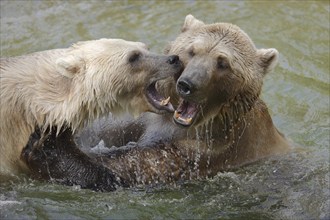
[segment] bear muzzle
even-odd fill
[[[173,113],[174,111],[173,105],[170,102],[170,97],[165,98],[157,91],[156,86],[157,81],[168,78],[169,77],[173,77],[172,80],[177,80],[180,76],[183,70],[183,63],[180,61],[179,56],[175,55],[171,55],[166,58],[166,64],[170,66],[170,68],[166,68],[162,69],[159,65],[158,68],[160,68],[151,80],[151,82],[147,87],[146,92],[146,96],[149,103],[153,107],[153,111],[157,113],[160,113],[169,112]]]

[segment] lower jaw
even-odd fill
[[[184,127],[189,127],[196,123],[195,122],[196,116],[194,117],[184,118],[180,117],[178,113],[176,111],[173,116],[173,121],[177,124]]]
[[[176,124],[183,127],[187,128],[191,126],[193,124],[184,124],[175,119],[172,120],[176,123],[174,124]]]

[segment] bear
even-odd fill
[[[78,42],[68,48],[43,51],[17,57],[1,58],[0,67],[1,71],[0,98],[1,102],[0,111],[1,120],[0,145],[1,152],[0,161],[0,173],[5,174],[12,174],[29,171],[20,159],[20,155],[30,136],[37,128],[43,132],[52,128],[57,130],[57,135],[64,126],[74,132],[99,117],[112,113],[118,115],[127,112],[137,117],[141,112],[150,111],[161,114],[167,111],[173,112],[174,110],[169,100],[161,96],[155,88],[156,82],[168,77],[172,79],[182,72],[183,66],[177,55],[170,56],[160,55],[150,52],[144,43],[127,41],[122,39],[103,39]]]
[[[167,80],[158,81],[156,88],[165,97],[170,94],[176,112],[159,115],[152,113],[144,113],[138,118],[126,117],[121,119],[110,117],[97,120],[94,125],[81,130],[74,140],[67,142],[60,135],[56,138],[54,134],[44,142],[39,142],[40,136],[31,137],[29,143],[21,154],[24,160],[37,177],[70,185],[75,184],[83,184],[83,186],[100,186],[99,190],[108,190],[104,188],[111,181],[102,173],[111,172],[124,180],[126,186],[135,186],[141,184],[170,184],[185,180],[198,179],[215,176],[218,172],[231,170],[269,156],[288,152],[291,148],[291,142],[275,127],[266,105],[260,97],[264,76],[275,68],[279,56],[276,48],[257,49],[248,35],[237,26],[229,23],[219,23],[207,24],[187,14],[180,35],[165,48],[166,55],[178,55],[184,66],[184,70],[175,82]],[[57,158],[57,154],[65,155],[65,158]],[[90,143],[84,136],[91,135]],[[30,147],[38,142],[39,148]],[[84,176],[77,175],[84,172]]]

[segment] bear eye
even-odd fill
[[[138,61],[141,55],[141,53],[136,51],[132,53],[129,57],[128,61],[131,63]]]
[[[189,55],[191,57],[195,56],[195,53],[192,48],[191,51],[190,49],[188,53]]]
[[[229,64],[227,60],[224,58],[223,57],[219,57],[217,63],[217,68],[221,70],[224,70],[229,68]]]

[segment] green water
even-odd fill
[[[68,46],[76,41],[103,38],[122,38],[134,41],[142,41],[148,44],[153,52],[161,52],[166,44],[177,36],[186,15],[190,13],[207,23],[216,22],[230,22],[238,25],[249,34],[259,48],[275,47],[281,54],[278,67],[266,77],[262,96],[268,105],[277,127],[299,146],[299,149],[287,155],[266,159],[231,172],[221,173],[209,180],[187,182],[176,186],[166,186],[154,189],[145,188],[120,190],[110,193],[102,193],[71,187],[49,184],[21,177],[0,181],[0,219],[330,219],[329,162],[330,109],[329,30],[329,1],[105,1],[0,1],[1,32],[1,57],[19,55],[31,52]]]

